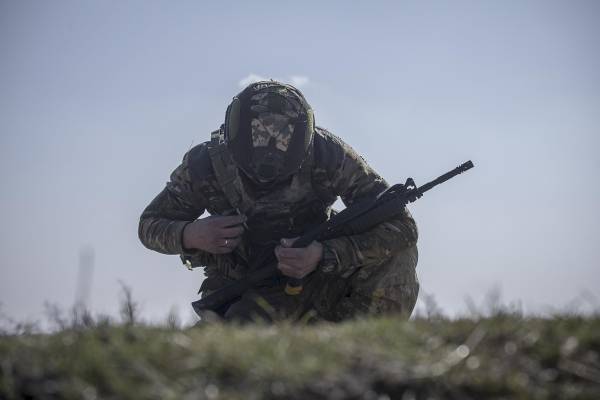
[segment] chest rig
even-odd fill
[[[278,244],[280,239],[298,236],[307,230],[323,222],[328,219],[332,201],[313,189],[312,174],[312,169],[314,162],[314,155],[311,149],[299,170],[286,182],[272,187],[267,190],[262,190],[254,185],[243,174],[236,165],[224,140],[223,128],[211,133],[211,139],[208,150],[216,179],[232,209],[247,217],[246,230],[243,240],[249,256],[266,247]]]

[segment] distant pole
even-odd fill
[[[75,307],[84,310],[89,306],[90,296],[92,284],[95,256],[94,248],[89,245],[85,246],[82,246],[79,251],[79,261],[75,299]]]

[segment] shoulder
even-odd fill
[[[318,168],[323,168],[329,170],[334,170],[342,162],[349,147],[343,140],[326,129],[321,127],[315,127],[314,144],[314,152],[315,166]]]
[[[336,148],[342,149],[348,145],[340,138],[334,134],[330,131],[322,127],[317,126],[315,129],[315,134],[314,138],[315,148],[322,150],[328,150],[330,151]]]
[[[323,127],[316,127],[315,131],[314,142],[315,167],[324,169],[333,172],[341,168],[343,163],[349,159],[363,160],[353,148],[339,137]]]
[[[216,179],[209,154],[209,142],[205,142],[195,146],[186,152],[181,163],[173,172],[167,185],[170,190],[180,193],[184,192],[189,194],[198,204],[202,204],[206,208],[211,207],[219,197],[220,187]]]
[[[208,147],[210,142],[205,142],[195,146],[184,155],[183,164],[189,172],[191,178],[203,180],[204,179],[209,179],[213,177],[214,173],[210,158]]]
[[[340,173],[343,170],[349,156],[351,157],[354,152],[349,145],[340,138],[325,128],[320,127],[316,127],[313,142],[314,162],[313,160],[312,175],[313,186],[318,192],[326,194],[321,196],[325,197],[330,196],[334,199],[338,194],[334,187]]]

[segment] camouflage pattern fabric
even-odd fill
[[[419,285],[416,270],[418,255],[416,245],[406,248],[397,250],[393,256],[386,262],[360,268],[348,279],[348,285],[343,292],[343,296],[331,298],[332,294],[322,290],[321,296],[325,297],[325,307],[321,308],[323,303],[319,304],[319,295],[315,296],[315,307],[324,319],[335,321],[339,321],[363,315],[401,314],[408,319],[416,303],[419,289]],[[336,296],[335,291],[332,296]]]
[[[294,125],[290,123],[290,119],[283,115],[269,112],[261,113],[257,118],[253,118],[251,123],[253,147],[267,147],[272,140],[274,140],[276,149],[283,152],[287,151],[294,131]]]
[[[206,210],[212,215],[230,215],[237,212],[228,201],[216,178],[208,153],[208,142],[196,146],[185,155],[182,164],[176,168],[165,188],[142,213],[139,225],[139,238],[146,247],[165,254],[182,254],[190,256],[195,267],[204,267],[206,278],[202,289],[204,293],[217,289],[228,281],[240,279],[253,271],[248,271],[248,262],[263,246],[274,245],[283,237],[295,237],[329,217],[330,207],[339,195],[346,206],[384,190],[388,185],[351,147],[325,129],[317,127],[312,144],[311,164],[302,166],[309,169],[295,175],[288,181],[263,192],[241,176],[245,209],[241,210],[247,217],[248,231],[244,233],[241,244],[232,254],[217,255],[197,250],[189,250],[182,247],[182,233],[185,225],[196,219]],[[364,233],[332,239],[323,242],[335,255],[337,262],[334,266],[320,266],[307,283],[303,295],[282,297],[278,285],[256,290],[275,310],[277,315],[297,315],[314,308],[322,319],[337,320],[364,313],[399,312],[408,316],[412,310],[418,289],[418,283],[415,276],[417,229],[414,220],[406,210],[402,214]]]
[[[250,99],[251,104],[250,109],[258,114],[263,113],[272,112],[274,109],[278,113],[292,119],[299,117],[302,106],[298,101],[295,95],[290,92],[287,88],[281,87],[276,91],[277,95],[267,92],[260,92],[252,96]]]
[[[270,322],[287,319],[313,321],[319,320],[340,321],[367,315],[379,315],[394,314],[409,317],[417,301],[419,286],[416,270],[418,255],[416,245],[406,248],[399,248],[389,260],[383,263],[360,268],[348,278],[341,278],[337,275],[318,271],[310,277],[302,294],[298,296],[289,296],[284,293],[285,282],[283,280],[275,285],[259,287],[249,291],[233,304],[224,315],[224,319],[245,322],[257,320]],[[208,289],[205,294],[209,294],[212,290]]]
[[[302,102],[298,94],[290,88],[283,85],[279,85],[250,94],[250,98],[242,101],[248,105],[249,126],[239,126],[238,137],[244,137],[250,134],[251,142],[239,141],[232,141],[231,153],[234,159],[238,161],[238,166],[257,182],[262,183],[271,183],[277,180],[283,180],[295,172],[301,166],[312,133],[307,133],[306,126],[309,122],[307,105]]]

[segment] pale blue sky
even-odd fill
[[[465,295],[479,301],[493,286],[499,286],[506,301],[520,300],[528,312],[563,307],[586,290],[598,295],[600,174],[600,3],[593,1],[492,1],[372,2],[278,2],[56,1],[1,1],[0,6],[0,221],[0,300],[4,312],[19,318],[40,318],[45,300],[67,307],[75,298],[79,250],[91,244],[96,255],[89,306],[95,311],[117,314],[118,279],[128,282],[147,317],[159,318],[175,305],[185,318],[202,278],[201,271],[189,272],[175,258],[145,250],[137,239],[138,215],[161,188],[192,143],[202,143],[222,121],[227,103],[249,75],[304,80],[301,88],[314,109],[316,121],[349,142],[389,183],[402,182],[410,175],[420,184],[471,158],[477,168],[431,192],[410,208],[420,228],[420,259],[418,269],[422,285],[449,312],[463,311]]]

